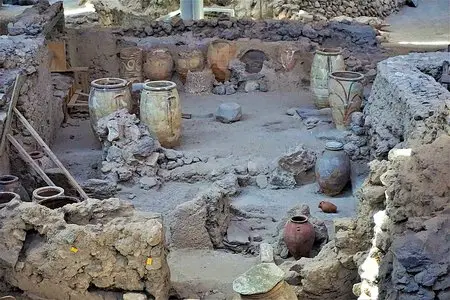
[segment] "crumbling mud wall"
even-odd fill
[[[56,31],[60,31],[64,22],[62,4],[58,3],[51,6],[47,3],[42,2],[24,11],[14,22],[8,24],[8,34],[0,39],[0,93],[5,92],[6,96],[1,111],[6,112],[11,99],[15,76],[20,73],[27,77],[20,91],[20,95],[16,107],[27,119],[45,141],[50,144],[53,140],[56,132],[63,120],[63,114],[62,99],[54,99],[52,82],[49,68],[51,57],[46,44],[47,37]],[[36,144],[28,131],[17,122],[13,122],[14,132],[23,143],[27,150],[33,150]],[[2,115],[3,123],[6,117],[6,113]]]
[[[166,260],[166,250],[164,246],[164,229],[159,215],[148,213],[137,213],[131,205],[116,199],[101,200],[89,199],[78,204],[68,205],[55,211],[34,203],[12,202],[0,211],[0,280],[29,294],[49,299],[121,299],[124,293],[133,292],[154,297],[159,300],[168,300],[170,274]]]

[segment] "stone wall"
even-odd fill
[[[450,92],[437,82],[435,78],[439,78],[442,71],[443,62],[450,59],[450,53],[443,52],[441,53],[411,54],[406,56],[393,57],[378,64],[378,73],[373,86],[371,95],[364,109],[365,123],[368,134],[372,157],[386,158],[389,151],[393,148],[408,148],[418,144],[431,143],[440,135],[450,133],[450,121],[449,117],[450,99]]]
[[[58,3],[51,6],[47,3],[42,2],[37,5],[24,11],[14,22],[8,24],[8,35],[0,37],[0,92],[5,94],[5,101],[1,103],[2,119],[2,125],[6,117],[6,112],[8,108],[16,75],[21,74],[27,77],[21,89],[16,107],[21,112],[40,135],[46,143],[51,144],[59,127],[63,120],[62,99],[53,99],[54,94],[49,67],[51,58],[46,43],[47,37],[54,32],[62,29],[60,25],[63,20],[62,4]],[[34,150],[36,143],[27,130],[18,122],[13,122],[13,131],[24,145],[27,150]],[[3,172],[9,172],[5,168]]]
[[[120,299],[128,292],[141,293],[140,300],[151,296],[158,300],[168,300],[170,274],[166,260],[166,250],[164,246],[164,230],[160,216],[149,213],[137,213],[131,205],[116,199],[101,200],[89,199],[78,204],[65,206],[56,210],[52,210],[38,204],[13,201],[0,211],[0,282],[8,284],[29,294],[48,299],[87,299],[91,300],[112,299]]]
[[[300,11],[305,11],[309,13],[316,14],[329,18],[345,15],[345,16],[356,17],[362,16],[385,17],[398,10],[399,7],[404,4],[405,0],[375,0],[371,1],[365,0],[315,0],[274,0],[272,3],[274,17],[281,19],[300,19],[302,14]]]

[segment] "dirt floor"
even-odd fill
[[[330,124],[322,124],[310,130],[306,128],[301,119],[286,114],[287,110],[294,107],[309,108],[314,107],[309,91],[300,91],[296,93],[269,92],[265,93],[239,93],[230,96],[181,94],[183,112],[192,114],[199,117],[188,120],[183,120],[183,137],[182,146],[176,149],[209,158],[208,164],[214,164],[218,166],[245,165],[251,159],[259,158],[272,161],[278,157],[289,148],[301,144],[320,153],[327,140],[343,136]],[[261,236],[267,242],[272,241],[275,227],[289,209],[297,205],[306,204],[310,206],[312,215],[325,221],[329,230],[329,234],[333,236],[332,219],[355,216],[356,212],[356,201],[350,188],[340,196],[331,199],[338,207],[338,214],[324,214],[317,206],[322,199],[329,198],[317,192],[318,188],[316,184],[312,183],[290,190],[274,190],[251,187],[243,188],[239,195],[231,201],[232,207],[241,211],[260,214],[268,218],[259,220],[249,219],[247,226],[256,221],[262,229],[252,232]],[[231,292],[231,282],[255,262],[257,258],[215,251],[206,252],[178,251],[171,254],[169,261],[173,280],[184,288],[202,292],[213,290]],[[98,165],[101,160],[100,144],[95,140],[87,120],[72,119],[69,126],[62,128],[53,149],[57,155],[79,181],[100,177]],[[179,204],[193,199],[200,190],[210,184],[209,182],[188,183],[178,182],[167,182],[158,190],[143,190],[138,186],[123,186],[118,195],[121,199],[130,200],[139,210],[158,212],[166,215]],[[219,103],[233,101],[242,105],[243,119],[233,124],[225,124],[218,122],[213,118],[200,117],[214,112]],[[359,185],[364,177],[364,166],[354,165],[353,184]],[[212,270],[224,270],[218,278],[211,275]],[[242,220],[234,219],[237,223],[242,224]]]

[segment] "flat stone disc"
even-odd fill
[[[262,263],[258,265],[253,267],[249,270],[233,281],[233,290],[241,295],[250,295],[266,293],[273,289],[279,282],[283,280],[284,272],[277,266],[273,263]]]
[[[343,143],[335,141],[331,141],[326,143],[325,147],[327,150],[336,151],[343,150],[344,145],[343,144]]]

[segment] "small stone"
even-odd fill
[[[213,92],[213,94],[221,95],[225,95],[226,93],[226,86],[224,85],[217,85],[219,86],[215,86],[212,92]]]
[[[266,80],[263,80],[259,81],[259,90],[262,92],[268,92],[269,90],[269,84]]]
[[[227,85],[225,89],[225,94],[228,95],[235,94],[236,92],[236,90],[234,86],[232,85]]]
[[[257,91],[259,89],[259,85],[258,81],[256,81],[250,80],[246,82],[244,88],[245,92],[247,92],[248,93]]]
[[[148,299],[146,295],[139,293],[125,293],[123,296],[123,300],[146,300]]]
[[[167,164],[167,169],[169,170],[176,169],[174,168],[178,167],[178,165],[176,161],[169,161]]]
[[[253,234],[251,238],[253,242],[262,242],[263,240],[262,236],[258,234],[255,234],[254,236]]]
[[[263,175],[261,174],[256,177],[256,183],[259,188],[264,189],[268,186],[268,180],[266,176],[267,175]]]
[[[260,246],[260,259],[261,263],[270,263],[274,262],[274,253],[273,248],[270,244],[266,243],[261,243]]]
[[[117,169],[117,174],[119,178],[120,181],[127,181],[131,179],[133,175],[132,171],[124,167],[121,167]]]
[[[146,158],[146,165],[150,166],[155,167],[159,158],[159,155],[160,153],[155,152],[150,155],[150,156]]]
[[[136,198],[136,195],[134,194],[129,194],[128,197],[128,199],[132,200],[132,199]]]
[[[232,102],[228,102],[230,103],[223,103],[217,108],[216,115],[216,119],[221,122],[224,123],[230,123],[235,122],[240,120],[242,116],[242,110],[240,105],[236,103]]]
[[[171,149],[165,149],[164,152],[165,155],[168,160],[171,160],[176,161],[177,159],[182,157],[182,153],[179,152],[175,150]]]
[[[149,177],[145,176],[147,177],[142,177],[140,180],[140,186],[142,189],[149,190],[154,187],[158,185],[159,182],[158,182],[157,178],[153,177]]]
[[[296,113],[297,115],[297,113],[296,109],[298,108],[291,108],[287,110],[286,113],[286,114],[290,116],[294,116]]]
[[[280,255],[281,258],[286,259],[289,255],[289,249],[288,251],[287,247],[284,247],[281,252]]]
[[[307,129],[312,129],[317,126],[320,121],[318,118],[314,117],[310,117],[306,119],[303,122]]]
[[[351,123],[358,126],[363,127],[364,125],[365,120],[364,119],[364,114],[361,112],[355,112],[351,114]]]

